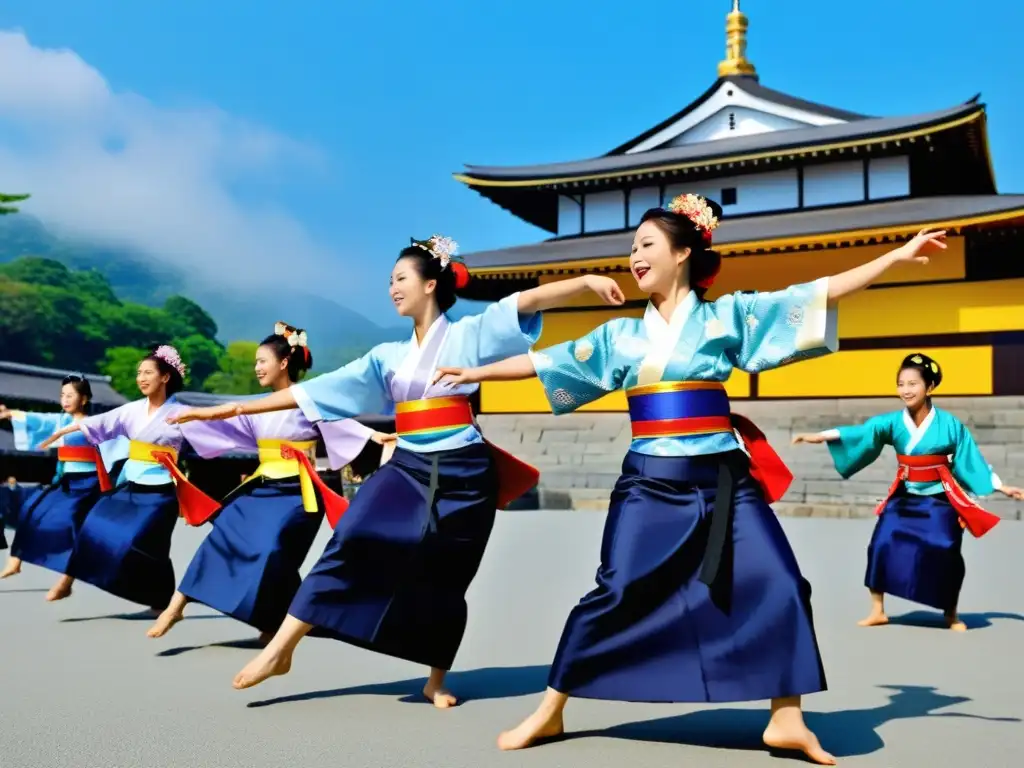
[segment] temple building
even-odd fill
[[[726,55],[711,86],[684,108],[599,157],[530,167],[468,166],[454,178],[516,216],[552,234],[550,239],[531,245],[470,254],[465,259],[473,271],[475,298],[492,300],[533,285],[585,273],[609,274],[619,281],[629,300],[625,308],[600,307],[588,296],[566,311],[547,313],[540,348],[581,335],[618,314],[642,315],[646,302],[627,269],[632,233],[644,211],[689,191],[717,200],[725,212],[714,243],[725,259],[709,299],[737,290],[773,290],[854,267],[894,247],[925,227],[947,228],[949,249],[932,256],[930,266],[901,265],[887,273],[880,284],[841,302],[839,353],[756,375],[736,371],[726,385],[732,397],[739,400],[893,396],[895,371],[904,354],[921,350],[939,359],[945,369],[941,395],[1024,395],[1024,195],[999,194],[987,141],[985,105],[977,98],[932,112],[902,117],[868,116],[811,102],[764,86],[746,53],[748,21],[736,0],[726,18]],[[484,384],[480,404],[483,414],[549,412],[537,381]],[[614,393],[585,408],[592,411],[625,410],[623,393]]]

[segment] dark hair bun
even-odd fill
[[[927,387],[936,387],[942,382],[942,371],[937,361],[922,353],[915,353],[905,357],[898,371],[897,378],[900,372],[907,370],[918,370]]]
[[[260,342],[260,346],[268,347],[278,360],[287,360],[287,373],[290,381],[294,383],[299,381],[304,373],[312,368],[313,362],[311,351],[306,343],[305,330],[301,329],[279,322],[275,328],[275,333],[268,336]],[[291,338],[301,339],[300,343],[292,343]]]

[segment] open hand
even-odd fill
[[[470,368],[447,367],[437,369],[433,381],[434,385],[441,384],[445,386],[450,387],[462,384],[472,384],[481,382],[478,368]]]
[[[61,436],[55,433],[47,438],[39,444],[38,449],[41,450],[45,450],[49,448],[52,444],[59,440]]]
[[[607,276],[593,275],[585,275],[584,279],[588,288],[594,293],[600,297],[605,304],[616,306],[623,304],[625,301],[625,296],[621,288],[615,280]]]
[[[0,403],[0,420],[8,419],[12,417],[13,412],[4,405],[5,404]]]
[[[947,248],[945,230],[934,230],[922,229],[913,239],[894,251],[896,262],[912,262],[923,265],[929,263],[929,258],[921,253],[930,250]]]
[[[396,433],[392,433],[388,434],[375,431],[370,435],[370,440],[379,445],[383,446],[387,443],[391,443],[396,441],[398,437]]]
[[[170,416],[165,420],[169,424],[181,424],[196,421],[222,420],[239,415],[241,406],[237,403],[227,403],[222,405],[199,408],[189,408]]]
[[[1020,501],[1024,501],[1024,489],[1012,486],[1003,485],[998,490],[1000,491],[1010,498]]]
[[[825,438],[823,435],[816,433],[798,433],[792,437],[792,444],[794,445],[802,443],[819,444],[826,442]]]

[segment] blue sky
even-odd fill
[[[23,32],[33,49],[70,49],[101,76],[123,113],[138,94],[148,105],[128,136],[159,134],[208,145],[182,173],[205,206],[204,182],[221,185],[209,204],[233,226],[199,241],[174,240],[194,212],[161,222],[158,201],[131,202],[128,241],[162,238],[182,253],[253,233],[251,271],[270,275],[282,265],[271,247],[310,254],[296,271],[380,323],[392,325],[385,284],[395,253],[411,235],[450,234],[466,252],[535,241],[547,235],[515,219],[450,178],[464,164],[519,164],[575,159],[600,154],[680,109],[712,83],[723,52],[727,0],[649,4],[638,14],[626,2],[561,0],[390,2],[183,0],[167,3],[102,0],[6,0],[0,8],[0,30]],[[988,106],[990,138],[1000,192],[1024,191],[1024,150],[1018,137],[1024,108],[1021,104],[1018,48],[1011,42],[1024,26],[1024,4],[984,0],[967,5],[946,0],[863,0],[857,3],[747,0],[742,4],[751,21],[748,53],[765,85],[805,98],[876,116],[944,109],[980,92]],[[228,117],[160,133],[176,113],[205,114],[214,107]],[[41,215],[75,218],[67,200],[38,202]],[[25,166],[17,181],[33,183],[33,166]],[[103,225],[119,229],[115,211]],[[0,143],[17,135],[8,124]],[[0,130],[6,116],[0,91]],[[0,189],[8,190],[0,165]]]

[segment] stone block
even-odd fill
[[[619,477],[619,472],[608,472],[596,473],[588,472],[586,476],[586,483],[585,487],[595,489],[607,489],[609,491],[613,488]]]
[[[519,430],[521,435],[521,442],[526,443],[539,443],[543,435],[543,430],[539,428],[532,428],[526,428]]]
[[[559,441],[544,441],[545,453],[550,455],[569,454],[577,454],[581,455],[585,453],[586,444],[577,442],[568,442],[561,438]],[[559,435],[563,439],[566,435]]]

